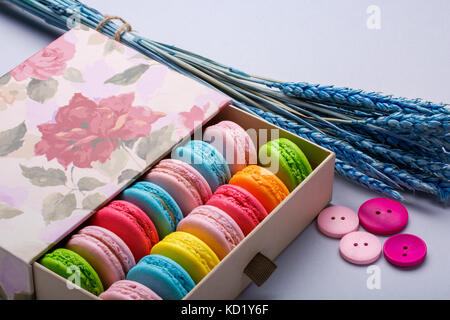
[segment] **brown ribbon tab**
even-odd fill
[[[257,253],[254,257],[249,263],[244,270],[244,273],[258,286],[260,286],[266,282],[277,267],[275,263],[261,253]]]

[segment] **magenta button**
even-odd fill
[[[396,266],[403,267],[409,267],[417,265],[423,262],[426,256],[427,252],[427,247],[424,241],[420,238],[414,235],[408,234],[398,234],[389,238],[385,243],[383,249],[384,255],[388,261],[392,264]]]
[[[367,231],[380,235],[389,235],[397,233],[403,230],[407,224],[408,220],[408,213],[405,207],[400,203],[394,200],[385,198],[376,198],[367,201],[362,204],[358,212],[360,223]]]

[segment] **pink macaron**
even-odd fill
[[[245,130],[234,122],[228,121],[222,121],[206,129],[203,136],[203,140],[211,144],[220,152],[221,152],[226,161],[229,166],[232,175],[243,169],[248,165],[257,163],[257,154],[255,146],[251,138]]]
[[[104,287],[107,288],[117,281],[125,279],[126,275],[131,268],[135,266],[135,260],[132,253],[123,240],[111,231],[97,226],[87,226],[72,236],[66,245],[66,248],[77,253],[85,259],[95,270],[98,274]]]
[[[157,294],[147,287],[137,282],[128,280],[123,280],[113,283],[109,288],[98,297],[103,300],[163,300]]]
[[[235,247],[244,239],[244,235],[239,226],[229,215],[220,209],[209,205],[204,205],[196,208],[185,218],[177,225],[177,231],[181,231],[189,233],[195,236],[207,244],[216,254],[221,261],[234,247]]]
[[[208,201],[212,194],[211,188],[203,176],[195,169],[191,166],[179,160],[173,159],[166,159],[159,162],[144,178],[145,181],[151,182],[159,186],[169,193],[179,206],[184,216],[188,215],[194,208],[204,204]]]
[[[250,193],[244,189],[238,186],[228,184],[220,186],[206,204],[217,207],[225,212],[239,225],[245,236],[251,232],[267,215],[267,212],[262,204]]]

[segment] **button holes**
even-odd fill
[[[388,213],[392,213],[392,210],[390,209],[387,210]]]
[[[405,253],[403,253],[403,256],[406,257],[408,255]]]
[[[356,247],[357,245],[358,247],[358,243],[357,243],[352,244]]]
[[[341,217],[341,220],[345,220],[345,217]]]
[[[408,246],[404,246],[403,249],[406,250],[408,249]]]
[[[331,220],[335,220],[335,217],[331,217]]]
[[[368,246],[368,243],[364,243],[364,246]]]
[[[376,211],[377,216],[378,215],[382,213],[380,211]]]

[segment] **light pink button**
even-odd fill
[[[317,221],[319,230],[326,235],[333,238],[342,238],[346,234],[354,231],[358,229],[359,223],[358,215],[352,210],[346,207],[340,206],[332,206],[324,209],[319,215]]]
[[[389,235],[397,233],[403,230],[407,224],[408,220],[408,213],[405,207],[400,203],[394,200],[385,198],[376,198],[367,201],[361,205],[358,212],[360,223],[367,231],[380,235]]]
[[[357,231],[346,234],[341,240],[339,248],[342,257],[349,262],[360,265],[364,265],[372,263],[379,259],[382,249],[381,243],[379,239],[374,235],[366,232]]]
[[[397,235],[390,237],[385,243],[383,248],[384,254],[387,260],[394,265],[401,267],[409,267],[417,265],[423,262],[426,256],[427,252],[427,247],[424,241],[420,238],[414,235],[408,234],[397,234]]]

